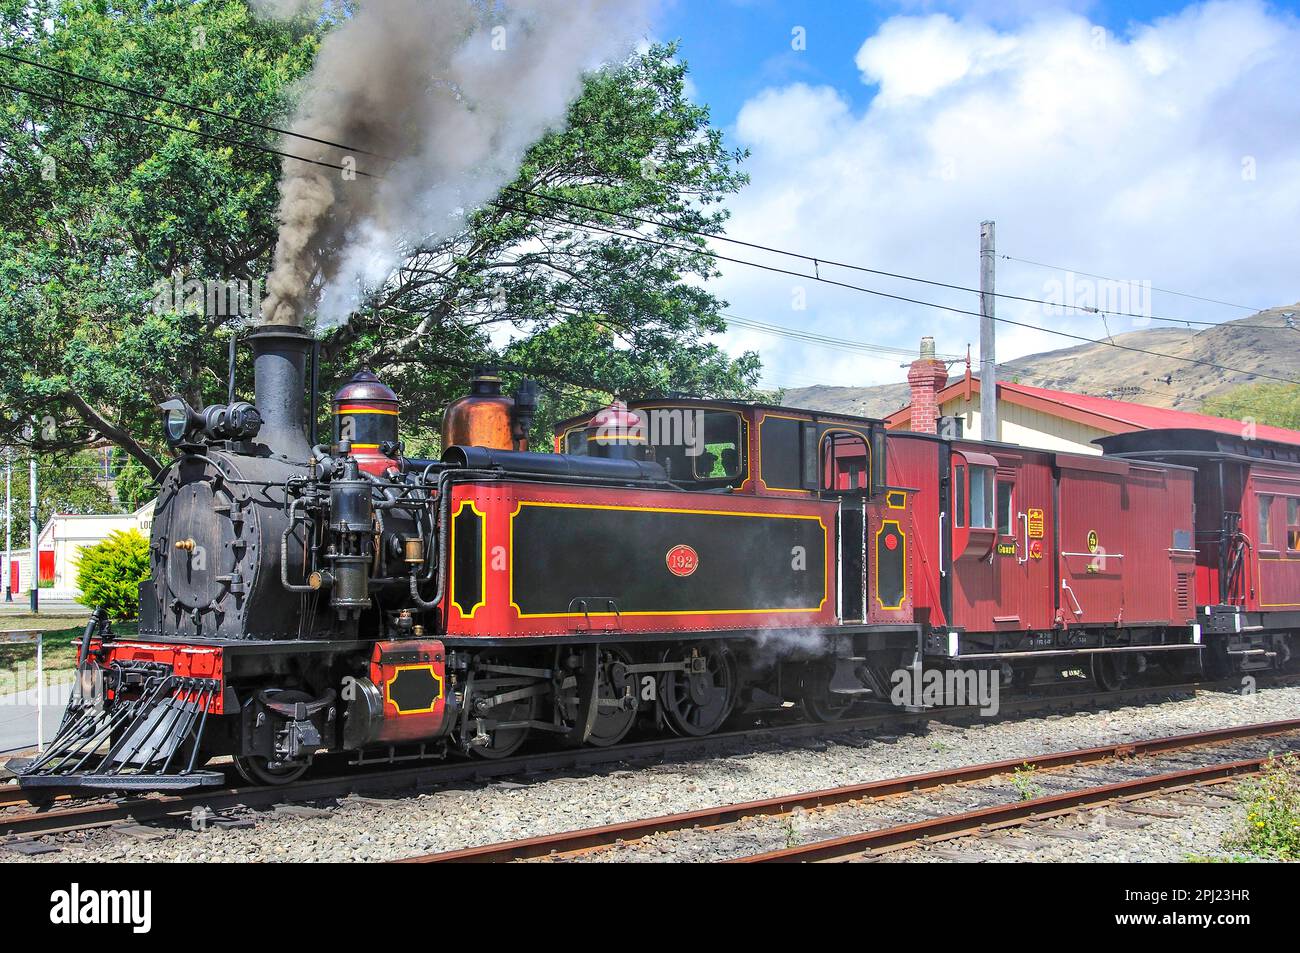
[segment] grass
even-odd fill
[[[1286,754],[1279,758],[1271,755],[1259,775],[1242,783],[1238,789],[1238,795],[1246,810],[1246,817],[1240,828],[1225,838],[1224,848],[1239,850],[1255,857],[1287,861],[1300,860],[1300,758],[1293,754]]]
[[[42,637],[44,682],[48,685],[67,681],[75,667],[85,621],[70,627],[71,617],[26,616],[0,616],[0,632],[28,629],[43,629]],[[35,688],[35,641],[24,644],[6,644],[0,641],[0,695]],[[135,636],[137,629],[136,623],[113,623],[113,633],[122,636]]]
[[[1014,769],[1012,776],[1012,783],[1022,801],[1033,800],[1043,796],[1045,792],[1042,787],[1035,783],[1034,779],[1036,775],[1037,767],[1024,762],[1021,767]]]

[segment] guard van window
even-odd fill
[[[999,481],[997,485],[997,530],[1000,535],[1013,535],[1012,505],[1013,499],[1013,484],[1005,481]]]
[[[970,469],[970,528],[993,529],[993,515],[994,474],[991,467],[973,465]]]
[[[965,467],[959,465],[955,467],[953,485],[954,512],[955,516],[954,525],[960,527],[966,527],[966,492]]]

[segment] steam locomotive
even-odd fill
[[[360,764],[449,756],[507,757],[532,737],[570,745],[616,745],[636,726],[697,736],[716,731],[737,711],[800,705],[810,719],[836,720],[865,700],[887,701],[899,673],[925,668],[984,673],[1007,685],[1081,672],[1109,690],[1153,668],[1218,675],[1286,666],[1300,625],[1300,448],[1195,431],[1150,432],[1106,438],[1102,457],[886,431],[881,421],[744,402],[685,400],[622,402],[560,424],[551,454],[527,450],[537,391],[527,383],[511,398],[494,375],[481,373],[445,415],[441,460],[402,455],[397,397],[372,374],[361,371],[333,397],[333,440],[311,446],[304,394],[311,337],[298,329],[268,325],[251,333],[257,402],[193,409],[177,399],[164,404],[164,430],[176,454],[162,476],[150,544],[152,578],[141,585],[139,635],[123,639],[95,611],[82,637],[77,686],[55,739],[40,756],[14,766],[24,787],[178,790],[224,780],[207,762],[227,754],[250,783],[281,784],[300,777],[320,753],[343,752]]]

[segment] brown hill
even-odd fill
[[[1198,412],[1206,398],[1261,379],[1242,372],[1256,372],[1300,381],[1300,331],[1286,328],[1284,314],[1293,311],[1300,326],[1300,304],[1264,310],[1256,315],[1197,330],[1180,327],[1151,328],[1113,336],[1115,344],[1157,352],[1162,356],[1126,350],[1103,343],[1090,343],[1021,357],[999,365],[1000,378],[1031,385]],[[864,387],[818,386],[786,390],[781,402],[789,406],[883,418],[911,401],[908,386],[903,383]],[[1232,372],[1175,359],[1188,358],[1239,369]],[[951,380],[956,380],[965,368],[956,364]]]

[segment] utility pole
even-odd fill
[[[6,602],[13,602],[12,557],[12,446],[5,446],[5,550],[3,570],[3,577],[4,597]]]
[[[981,361],[980,390],[981,438],[986,441],[997,440],[999,432],[997,405],[997,377],[994,310],[995,260],[995,222],[986,220],[980,223],[980,265]]]
[[[29,541],[31,558],[30,597],[30,609],[33,614],[39,613],[39,565],[38,530],[37,463],[34,451],[30,459],[29,492]]]

